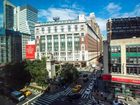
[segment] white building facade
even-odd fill
[[[101,40],[101,35],[99,32],[99,27],[91,27],[94,24],[91,24],[92,22],[97,25],[97,23],[93,20],[95,19],[85,19],[85,16],[83,15],[79,15],[79,19],[75,20],[61,20],[53,21],[45,23],[40,23],[35,25],[35,30],[36,48],[36,59],[40,59],[44,56],[47,56],[48,52],[49,53],[53,54],[54,59],[59,62],[68,62],[77,63],[81,65],[83,62],[85,65],[89,65],[89,64],[94,62],[94,61],[100,54],[100,48],[99,48]]]
[[[19,32],[29,34],[31,35],[31,39],[34,39],[34,32],[35,24],[37,21],[37,13],[38,13],[37,9],[36,9],[29,5],[27,5],[23,6],[19,7],[19,6],[14,9],[14,20],[15,18],[14,25],[14,29],[17,31],[21,31]]]

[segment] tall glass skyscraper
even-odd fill
[[[0,22],[3,24],[1,24],[0,33],[0,64],[3,64],[11,62],[17,62],[22,60],[22,47],[21,36],[19,32],[15,31],[14,30],[14,10],[15,6],[13,4],[6,0],[3,0],[3,2],[1,2],[0,7],[0,16],[2,15]]]
[[[3,26],[3,2],[0,2],[0,28],[4,27]]]

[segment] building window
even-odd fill
[[[79,34],[74,34],[74,47],[75,51],[79,51],[80,49],[80,39]]]
[[[45,52],[45,46],[46,48],[45,43],[45,36],[40,36],[40,52]]]
[[[84,36],[84,33],[81,33],[81,36]]]
[[[48,52],[51,52],[52,50],[52,37],[53,36],[49,35],[47,37],[47,48]]]
[[[61,35],[60,36],[60,45],[61,51],[65,51],[65,35],[63,34]]]
[[[111,69],[110,67],[111,71],[111,72],[116,73],[121,73],[121,65],[119,64],[115,64],[111,65]]]
[[[126,52],[140,52],[140,45],[135,45],[137,46],[131,45],[127,46],[126,47]]]
[[[51,29],[52,28],[48,27],[48,33],[51,33]]]
[[[54,35],[53,39],[54,37],[54,51],[58,51],[58,35]]]
[[[140,46],[138,46],[138,52],[140,52]]]
[[[75,27],[75,31],[78,31],[78,28],[76,24]]]
[[[64,28],[65,27],[61,26],[61,32],[64,32]]]
[[[67,37],[67,48],[70,52],[72,49],[72,34],[68,34]]]
[[[138,62],[138,58],[136,57],[128,57],[127,59],[127,63],[130,64],[137,64]]]
[[[39,33],[39,29],[37,27],[36,29],[36,34],[38,34]]]
[[[81,27],[81,30],[84,30],[84,25],[81,25],[80,29]]]
[[[72,31],[71,30],[71,26],[69,24],[68,26],[68,32]]]
[[[120,53],[120,46],[111,46],[111,52],[114,53]]]
[[[56,33],[57,31],[57,27],[55,25],[54,30]]]
[[[1,43],[4,43],[6,41],[4,39],[6,38],[2,37],[1,38]]]
[[[140,75],[140,67],[127,67],[126,70],[127,70],[127,74],[134,75]]]
[[[43,35],[45,30],[44,27],[42,27],[42,31]]]
[[[140,56],[138,59],[138,64],[140,64]]]

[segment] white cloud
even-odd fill
[[[119,11],[123,8],[121,6],[112,2],[108,4],[105,8],[109,13],[109,14],[111,18],[113,17],[117,18],[115,17],[127,17],[136,16],[140,16],[140,3],[136,5],[132,11],[128,12],[121,12]]]
[[[83,11],[71,9],[66,9],[68,8],[64,9],[66,8],[50,8],[46,10],[45,9],[41,9],[40,8],[38,17],[41,19],[42,17],[42,19],[46,19],[46,20],[50,21],[54,18],[52,17],[60,17],[61,20],[76,19],[77,18],[79,14],[83,13]]]
[[[106,23],[107,19],[102,19],[104,18],[97,17],[96,20],[98,24],[99,25],[101,30],[104,31],[106,30]]]
[[[110,3],[106,6],[106,10],[111,14],[113,14],[120,11],[121,10],[121,6],[112,2]]]
[[[140,16],[140,4],[137,4],[134,9],[135,10],[130,11],[132,12],[123,13],[122,15],[123,17],[126,16],[124,17],[136,16]]]

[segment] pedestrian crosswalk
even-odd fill
[[[92,95],[90,91],[90,94],[86,94],[86,92],[85,92],[87,88],[82,88],[84,89],[81,89],[78,93],[82,95],[82,98],[88,99],[92,99]],[[72,90],[69,86],[67,89],[62,92],[61,91],[61,95],[66,96],[72,94]]]
[[[62,91],[52,95],[46,94],[40,97],[35,101],[30,104],[34,105],[49,105],[56,100],[61,96],[66,96],[72,94],[72,88],[71,87],[67,87],[66,89]],[[82,89],[78,92],[82,95],[81,97],[82,99],[86,99],[90,100],[89,103],[91,102],[91,103],[96,101],[93,96],[91,91],[88,95],[86,92],[87,88],[86,87]],[[86,105],[90,105],[92,104],[88,104]]]
[[[61,94],[62,96],[66,96],[72,93],[72,90],[69,86],[68,88],[61,92]]]
[[[57,93],[53,95],[50,95],[46,94],[43,96],[42,96],[35,101],[30,104],[34,105],[49,105],[53,102],[58,98],[61,96],[66,96],[70,94],[71,92],[71,88],[69,87],[67,88],[63,91]]]
[[[58,93],[54,95],[50,95],[46,94],[43,96],[42,96],[35,101],[30,104],[35,105],[49,105],[55,100],[59,97],[60,97],[60,93]]]

